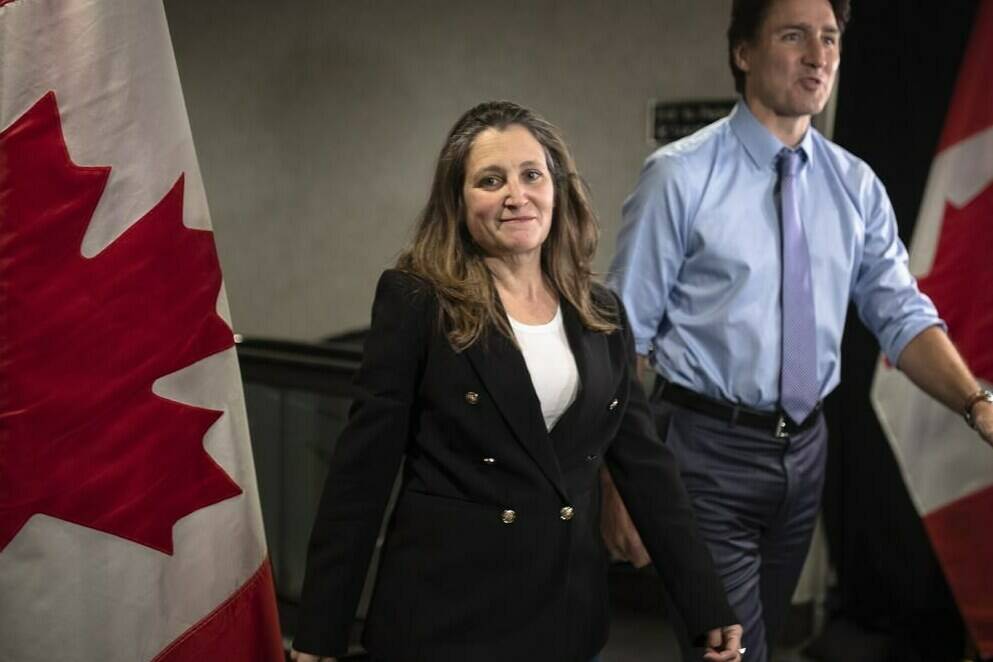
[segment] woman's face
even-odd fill
[[[511,125],[502,130],[489,128],[477,135],[469,151],[463,188],[467,225],[470,235],[486,254],[493,257],[513,257],[540,256],[540,249],[550,230],[554,206],[554,186],[542,146],[527,129],[519,125]]]

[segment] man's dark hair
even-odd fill
[[[734,0],[732,7],[730,24],[727,32],[729,63],[735,83],[735,89],[739,94],[744,95],[745,85],[745,72],[738,68],[735,62],[734,51],[741,44],[755,40],[762,24],[768,13],[771,5],[778,0]],[[850,0],[828,0],[832,8],[839,30],[843,32],[850,17]]]

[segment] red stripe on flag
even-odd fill
[[[993,69],[990,65],[993,60],[993,0],[983,0],[977,9],[974,25],[961,67],[938,149],[939,152],[993,125]]]
[[[993,289],[989,287],[993,280],[993,181],[961,210],[947,202],[934,263],[930,272],[918,282],[921,290],[931,297],[948,326],[949,335],[976,376],[993,383],[993,351],[990,346],[990,339],[993,335]]]
[[[964,619],[983,658],[993,657],[993,604],[989,598],[993,593],[993,565],[990,561],[990,552],[993,548],[993,529],[990,525],[990,515],[993,511],[993,486],[953,502],[925,516],[924,523]]]
[[[154,658],[151,662],[202,662],[206,660],[229,660],[233,662],[282,662],[285,658],[281,637],[270,563],[267,556],[257,572],[233,595],[202,620],[193,626]]]

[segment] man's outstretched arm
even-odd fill
[[[945,332],[938,326],[927,328],[911,340],[901,352],[897,366],[915,384],[925,392],[957,413],[962,413],[967,403],[981,389],[980,385]],[[979,400],[972,405],[971,413],[974,426],[982,439],[993,447],[993,404],[984,400]]]

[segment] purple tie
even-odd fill
[[[785,149],[780,152],[778,163],[780,179],[782,242],[782,353],[780,388],[780,402],[783,410],[796,424],[804,421],[814,408],[819,398],[819,385],[817,377],[816,326],[809,251],[800,217],[797,196],[797,179],[803,159],[802,152]]]

